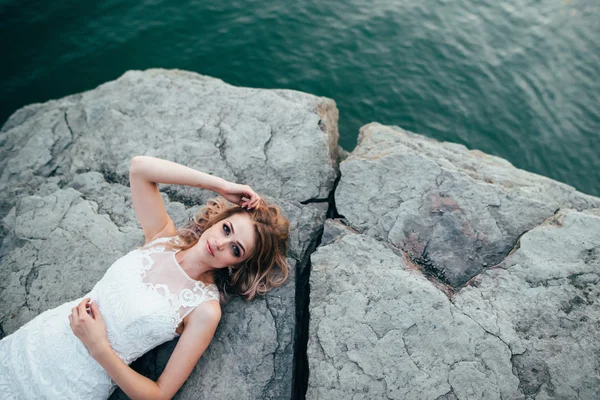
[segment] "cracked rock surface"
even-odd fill
[[[505,161],[452,143],[440,143],[400,129],[371,124],[362,128],[358,148],[340,165],[341,177],[335,196],[336,207],[342,218],[326,220],[320,248],[311,256],[310,329],[308,345],[309,379],[306,399],[420,399],[443,400],[470,399],[600,399],[600,199],[577,192],[569,186],[517,169]]]
[[[309,248],[317,241],[325,219],[327,204],[314,201],[328,197],[337,174],[337,111],[334,101],[295,91],[254,89],[234,87],[216,79],[184,71],[156,70],[132,71],[91,91],[40,104],[27,106],[15,112],[0,131],[0,216],[2,220],[0,262],[0,335],[9,334],[41,312],[78,297],[89,291],[116,259],[143,243],[143,234],[134,216],[128,185],[128,167],[131,156],[143,154],[165,158],[234,181],[249,184],[266,198],[277,202],[290,220],[292,228],[288,256],[292,275],[286,285],[251,303],[234,299],[225,306],[222,319],[213,342],[176,397],[180,399],[225,398],[250,399],[291,398],[296,315],[295,270],[306,266]],[[160,185],[168,212],[178,226],[185,223],[191,214],[214,193],[189,187]],[[172,340],[136,361],[134,367],[153,379],[158,377],[176,343]],[[122,392],[116,391],[112,399],[126,398]]]
[[[312,257],[311,292],[311,320],[308,353],[310,373],[307,399],[436,399],[453,391],[459,399],[474,398],[510,398],[518,395],[519,380],[512,372],[511,353],[506,343],[488,332],[456,306],[416,269],[412,269],[403,255],[398,255],[382,243],[366,235],[349,232],[327,245],[319,247]]]
[[[485,271],[458,293],[450,298],[415,267],[404,253],[370,237],[344,228],[341,222],[326,221],[326,230],[341,232],[338,236],[312,254],[310,335],[308,349],[310,372],[307,399],[552,399],[560,398],[595,399],[600,397],[600,273],[600,208],[581,212],[565,209],[522,236],[517,249],[500,264]]]
[[[562,210],[539,226],[527,233],[520,239],[517,250],[496,267],[485,271],[455,297],[453,303],[485,329],[498,337],[509,346],[513,355],[513,370],[520,379],[519,388],[527,398],[544,399],[565,398],[600,399],[600,297],[600,208],[579,212],[572,210]]]
[[[372,123],[361,128],[358,146],[340,166],[341,178],[335,194],[337,209],[351,227],[361,232],[405,250],[411,258],[431,275],[455,288],[459,288],[484,269],[497,264],[508,255],[521,234],[540,224],[562,206],[581,210],[600,206],[600,199],[578,192],[570,186],[516,168],[503,159],[485,154],[477,150],[469,151],[464,146],[452,143],[443,143],[393,127]]]

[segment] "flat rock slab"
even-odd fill
[[[526,233],[519,242],[519,248],[498,267],[486,271],[453,297],[448,297],[421,273],[404,253],[366,235],[355,233],[338,222],[328,221],[325,230],[330,233],[331,239],[312,255],[310,312],[311,316],[308,355],[310,371],[307,399],[539,399],[562,398],[597,399],[600,395],[600,346],[597,339],[600,335],[599,283],[600,279],[600,210],[582,212],[564,210],[542,225]]]
[[[78,297],[89,291],[116,259],[143,243],[143,234],[134,215],[128,185],[128,166],[132,156],[142,154],[165,158],[234,181],[249,184],[263,196],[278,203],[291,222],[289,261],[292,269],[289,283],[248,305],[234,299],[225,307],[223,319],[212,344],[176,398],[225,398],[254,399],[291,397],[295,326],[295,268],[303,268],[322,228],[327,208],[325,203],[303,201],[327,198],[337,174],[337,110],[332,100],[294,91],[241,88],[229,85],[217,79],[177,70],[129,71],[116,81],[106,83],[93,90],[46,103],[27,106],[14,113],[0,131],[0,216],[2,220],[0,260],[0,335],[10,334],[41,312]],[[215,193],[187,187],[160,185],[169,214],[177,225],[185,223],[193,212]],[[176,342],[172,341],[136,361],[135,368],[156,379],[161,372]],[[118,390],[112,398],[125,398]]]
[[[485,154],[476,150],[469,151],[462,145],[440,142],[393,127],[372,123],[361,128],[358,146],[341,165],[341,179],[335,193],[337,210],[351,227],[374,238],[388,242],[407,252],[411,259],[431,275],[455,288],[459,288],[484,269],[497,264],[504,259],[523,233],[538,225],[560,208],[565,207],[581,210],[600,206],[600,199],[580,193],[570,186],[516,168],[503,159]]]

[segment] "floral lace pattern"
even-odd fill
[[[159,238],[143,248],[134,250],[114,262],[90,293],[86,295],[96,301],[106,323],[109,342],[118,356],[128,364],[153,348],[176,337],[176,329],[184,318],[199,305],[208,300],[219,300],[218,290],[214,285],[192,280],[181,268],[175,258],[175,254],[163,244],[172,238]],[[68,319],[71,309],[81,301],[83,297],[42,313],[13,333],[0,341],[0,399],[107,399],[117,386],[99,364],[90,356],[88,351],[71,330]]]

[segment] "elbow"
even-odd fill
[[[133,157],[132,157],[129,163],[129,174],[131,175],[138,172],[144,162],[144,160],[145,156],[135,156]]]
[[[172,396],[168,396],[163,393],[162,392],[159,387],[158,392],[152,398],[156,400],[171,400],[172,398]]]
[[[143,389],[143,393],[138,393],[130,398],[134,399],[137,400],[137,399],[142,400],[169,400],[172,398],[166,396],[161,390],[157,383],[151,380],[152,385],[148,385]]]

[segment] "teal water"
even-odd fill
[[[584,192],[600,196],[600,2],[596,0],[514,0],[509,2],[453,0],[386,0],[210,1],[80,1],[0,0],[0,35],[5,56],[1,64],[0,121],[4,121],[19,107],[91,89],[130,70],[157,67],[185,69],[220,78],[234,85],[267,88],[289,88],[334,98],[340,111],[340,144],[349,151],[355,147],[359,127],[371,121],[394,125],[441,140],[456,142],[505,158],[518,167],[568,183]]]

